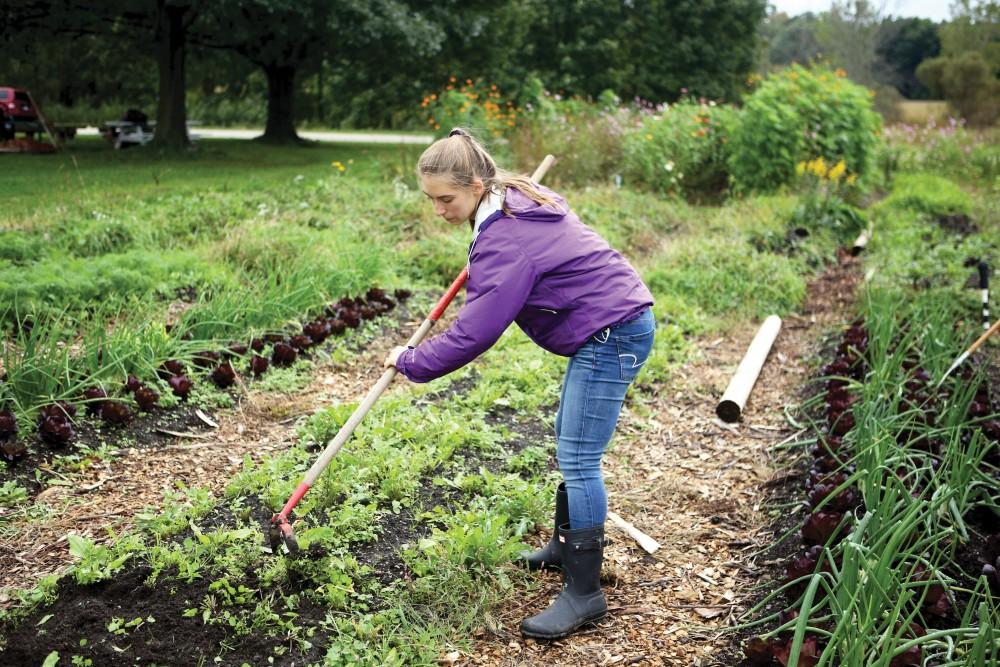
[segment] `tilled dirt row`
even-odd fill
[[[43,576],[63,571],[71,561],[66,538],[73,532],[100,543],[109,541],[109,527],[118,533],[132,526],[133,517],[147,507],[155,511],[162,505],[164,492],[176,490],[178,483],[205,488],[218,495],[241,468],[245,454],[255,459],[287,449],[296,441],[294,421],[332,403],[361,400],[382,373],[381,363],[389,349],[405,338],[420,322],[404,307],[382,319],[382,331],[365,350],[347,364],[318,363],[312,382],[302,391],[291,395],[251,391],[241,396],[236,409],[206,415],[219,425],[213,429],[194,417],[184,429],[175,426],[175,432],[186,434],[167,445],[150,448],[138,447],[125,449],[112,459],[90,465],[84,473],[48,486],[34,500],[50,508],[51,514],[42,520],[31,518],[6,527],[0,541],[0,596],[0,609],[12,605],[11,590],[29,588]]]

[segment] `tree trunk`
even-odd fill
[[[169,149],[181,149],[189,146],[189,138],[187,134],[185,68],[185,47],[186,35],[185,14],[191,10],[191,6],[178,6],[165,0],[157,0],[157,13],[156,30],[159,77],[159,96],[153,145]]]
[[[296,67],[292,65],[276,65],[272,64],[263,66],[267,77],[268,85],[268,102],[266,128],[264,134],[259,140],[267,143],[282,144],[295,143],[301,141],[295,130],[293,108],[295,85]]]

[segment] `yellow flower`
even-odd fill
[[[841,78],[845,78],[847,75],[846,71],[842,68],[838,68],[834,71],[836,76]]]
[[[652,134],[647,133],[645,136],[645,137],[647,141],[651,141],[653,138]]]
[[[857,174],[852,174],[848,175],[845,181],[847,185],[852,185],[856,182],[857,178]]]
[[[801,177],[805,172],[807,166],[805,161],[800,161],[796,166],[796,174]]]
[[[334,161],[330,164],[337,169],[341,172],[342,172],[346,171],[346,167],[339,161]]]
[[[846,166],[844,161],[840,160],[837,164],[830,169],[827,175],[830,181],[838,182],[844,174],[846,170]]]

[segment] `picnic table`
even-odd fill
[[[155,121],[143,123],[123,120],[114,120],[102,122],[101,133],[108,141],[112,143],[115,149],[119,149],[132,145],[144,145],[152,140],[154,135]]]
[[[144,145],[153,140],[155,129],[156,121],[141,122],[122,120],[115,120],[103,122],[99,132],[118,149],[134,145]],[[187,125],[189,137],[193,140],[198,137],[190,132],[191,127],[200,125],[200,121],[188,121]]]

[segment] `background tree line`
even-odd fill
[[[593,97],[608,89],[625,99],[639,98],[655,103],[676,101],[683,93],[730,101],[738,100],[753,71],[823,57],[844,68],[857,82],[912,99],[953,94],[956,66],[982,90],[984,79],[996,83],[997,2],[962,0],[952,9],[956,19],[942,26],[926,20],[885,17],[878,7],[864,0],[836,4],[830,12],[793,17],[767,13],[766,0],[567,0],[460,1],[456,0],[204,0],[109,0],[101,4],[70,0],[7,0],[0,9],[0,68],[6,85],[28,86],[42,105],[72,118],[99,121],[111,111],[137,106],[156,116],[158,143],[186,144],[186,119],[265,125],[265,141],[294,142],[296,126],[304,122],[341,127],[416,127],[418,101],[453,76],[489,80],[515,100],[522,100],[537,83],[560,94]]]
[[[854,0],[835,2],[829,12],[804,14],[792,17],[780,13],[770,15],[761,28],[767,46],[762,61],[764,69],[823,59],[845,69],[851,79],[876,91],[878,108],[889,116],[899,99],[943,99],[948,101],[956,112],[973,124],[988,125],[995,122],[1000,111],[1000,5],[996,0],[956,0],[950,4],[951,20],[939,23],[923,18],[900,18],[886,15],[886,1]]]

